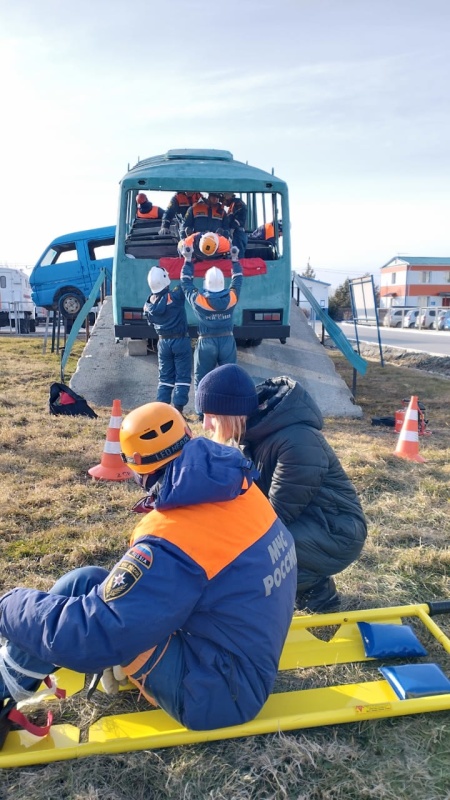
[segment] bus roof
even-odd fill
[[[65,234],[54,239],[52,241],[49,245],[58,244],[62,244],[76,240],[85,239],[100,239],[115,238],[116,226],[109,226],[107,227],[103,227],[80,231]]]
[[[129,170],[121,181],[123,189],[143,189],[174,190],[229,191],[288,192],[286,183],[272,174],[235,160],[229,151],[208,149],[183,149],[179,150],[170,150],[166,153],[142,160]]]

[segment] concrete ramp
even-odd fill
[[[246,369],[257,382],[269,377],[286,375],[300,382],[315,399],[324,416],[343,417],[362,417],[362,409],[353,403],[351,391],[337,373],[331,360],[304,316],[293,301],[291,309],[291,336],[284,345],[277,340],[266,340],[256,348],[238,348],[238,363]],[[143,355],[129,356],[127,341],[115,342],[111,297],[107,297],[100,311],[96,322],[70,383],[71,388],[85,397],[88,402],[94,406],[111,407],[114,399],[120,399],[123,411],[128,411],[138,406],[156,399],[158,372],[156,352]],[[194,412],[194,392],[192,384],[187,412]]]

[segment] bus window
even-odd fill
[[[112,289],[115,331],[116,338],[151,338],[153,334],[141,311],[148,294],[147,274],[152,266],[159,265],[167,269],[172,280],[178,282],[183,261],[178,250],[182,217],[173,218],[168,235],[160,236],[161,220],[156,214],[154,218],[136,218],[136,196],[143,191],[154,206],[166,209],[172,197],[180,191],[198,192],[205,197],[210,193],[232,192],[247,205],[247,247],[241,261],[244,274],[244,281],[239,304],[235,313],[235,338],[245,341],[275,338],[285,341],[290,331],[289,323],[291,280],[288,192],[285,182],[257,168],[235,161],[229,153],[225,159],[222,151],[177,150],[142,161],[129,170],[120,183],[119,217],[115,245]],[[190,334],[196,337],[196,323],[191,309],[187,309]],[[228,278],[232,271],[228,256],[220,262],[215,259]],[[205,265],[199,261],[194,272],[200,287]]]

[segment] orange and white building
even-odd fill
[[[450,258],[417,257],[397,256],[381,267],[380,290],[380,308],[388,308],[396,306],[405,307],[450,307]]]

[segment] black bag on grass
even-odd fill
[[[57,415],[61,414],[70,416],[81,415],[87,416],[91,418],[97,418],[98,416],[88,404],[84,398],[76,393],[69,387],[61,383],[53,383],[50,388],[49,407],[50,414]]]

